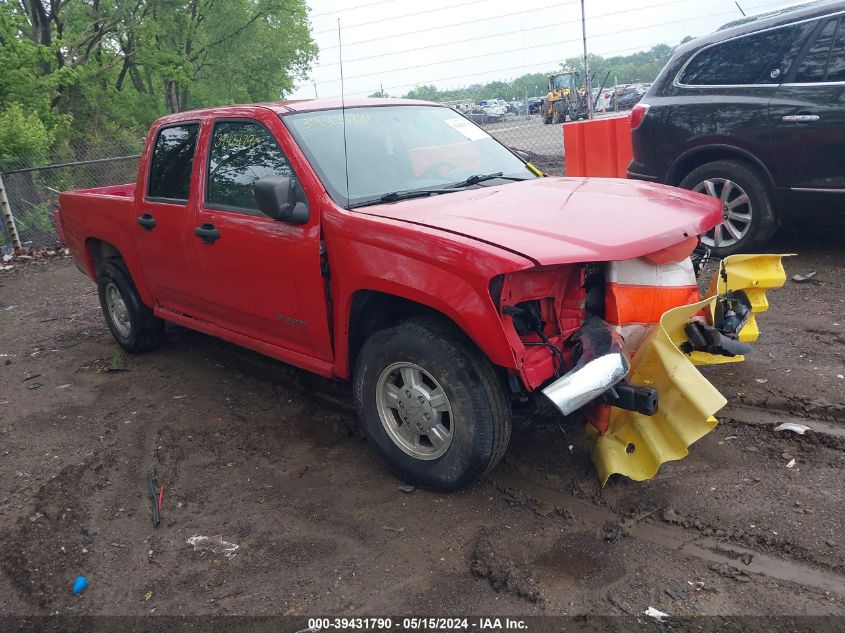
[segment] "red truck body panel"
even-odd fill
[[[400,204],[384,205],[363,209],[369,214],[392,218],[468,236],[526,256],[540,265],[549,265],[596,261],[626,260],[648,254],[710,229],[721,217],[721,204],[714,199],[705,200],[698,194],[674,188],[637,181],[605,179],[543,178],[523,182],[463,191],[444,197],[421,198]]]
[[[493,363],[518,374],[530,391],[552,375],[549,358],[522,356],[491,292],[491,282],[499,278],[514,297],[553,296],[557,291],[570,293],[558,302],[561,336],[576,326],[583,297],[578,269],[555,273],[551,266],[566,267],[586,262],[628,259],[660,250],[710,229],[719,219],[719,206],[711,198],[636,181],[606,181],[547,178],[351,210],[336,205],[278,116],[287,112],[340,107],[332,100],[215,108],[168,116],[154,123],[141,156],[137,183],[63,193],[60,198],[62,224],[71,254],[93,280],[97,275],[95,258],[102,243],[120,254],[142,298],[157,316],[219,337],[320,374],[345,378],[350,375],[349,321],[357,292],[375,292],[410,300],[442,313],[468,335]],[[207,159],[215,119],[250,119],[263,124],[278,141],[307,197],[310,214],[306,224],[292,224],[257,215],[246,215],[211,209],[204,202]],[[148,168],[159,129],[180,122],[197,122],[200,128],[193,165],[190,200],[177,204],[147,199]],[[213,223],[222,234],[212,245],[198,239],[193,230],[205,223]],[[158,222],[152,231],[137,224],[138,216],[152,214]],[[346,106],[372,105],[380,100],[348,100]],[[541,273],[518,280],[526,268]]]

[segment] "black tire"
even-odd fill
[[[153,350],[161,344],[164,334],[164,321],[154,316],[152,310],[143,303],[131,278],[121,262],[105,262],[98,276],[98,292],[101,306],[108,327],[117,342],[129,353],[136,354]],[[128,322],[128,333],[125,325],[118,324],[113,317],[109,308],[107,296],[111,288],[115,288],[123,301]]]
[[[731,244],[722,246],[708,245],[714,255],[723,257],[763,245],[771,239],[778,227],[778,221],[774,210],[769,188],[763,177],[757,169],[745,162],[734,160],[720,160],[705,164],[693,170],[680,183],[681,188],[693,190],[701,183],[713,179],[724,179],[732,181],[747,195],[750,202],[750,225],[741,238]]]
[[[490,471],[501,459],[509,441],[511,429],[510,409],[504,386],[490,362],[463,334],[446,324],[427,318],[407,321],[375,333],[366,341],[357,358],[354,371],[354,396],[358,414],[369,443],[398,477],[411,484],[440,491],[452,491],[466,487]],[[430,459],[417,458],[406,452],[391,437],[381,420],[377,402],[377,392],[380,376],[392,363],[413,363],[423,369],[443,388],[452,411],[450,444],[443,455]]]
[[[544,124],[550,124],[552,120],[552,116],[548,114],[548,110],[549,106],[547,101],[545,98],[541,103],[540,107],[539,112]]]

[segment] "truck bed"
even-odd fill
[[[134,220],[134,199],[135,183],[75,190],[60,194],[58,211],[56,224],[76,261],[85,263],[86,273],[94,279],[95,275],[86,242],[92,239],[105,241],[126,253],[132,253],[130,231],[137,226]],[[129,255],[127,265],[135,269],[134,255]]]

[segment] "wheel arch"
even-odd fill
[[[721,160],[737,160],[748,164],[756,169],[763,175],[764,181],[770,190],[774,190],[775,184],[772,175],[764,163],[750,151],[732,145],[722,144],[712,144],[691,149],[682,154],[673,164],[666,179],[666,183],[677,187],[684,178],[694,170],[705,164]]]
[[[124,261],[123,256],[116,246],[105,240],[94,237],[88,237],[85,242],[86,256],[91,273],[95,280],[97,280],[104,264],[109,260],[119,260]]]
[[[141,297],[144,304],[151,308],[154,304],[154,300],[146,284],[137,262],[132,256],[132,251],[128,248],[124,248],[120,245],[98,237],[91,236],[85,239],[85,255],[88,274],[96,283],[99,279],[99,275],[104,264],[109,261],[120,261],[123,265]]]
[[[466,337],[469,342],[476,347],[495,365],[503,366],[513,364],[512,353],[502,329],[500,340],[494,340],[500,337],[487,336],[482,340],[460,322],[460,316],[416,300],[396,294],[368,289],[359,289],[353,293],[350,299],[348,313],[345,358],[338,357],[339,365],[335,371],[346,370],[346,375],[350,374],[358,354],[368,338],[378,331],[402,321],[416,317],[431,317],[439,320]]]

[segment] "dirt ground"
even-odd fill
[[[786,263],[789,274],[818,271],[817,281],[788,284],[770,295],[772,309],[760,319],[763,338],[748,362],[706,371],[731,402],[715,431],[694,445],[688,459],[664,465],[655,480],[639,483],[616,477],[600,489],[579,428],[568,430],[575,447],[571,455],[553,419],[518,416],[511,446],[502,464],[487,478],[462,494],[406,493],[357,434],[347,386],[331,383],[200,334],[173,326],[163,349],[138,357],[123,356],[104,324],[93,285],[67,260],[28,264],[0,275],[0,614],[296,614],[300,615],[637,614],[651,606],[673,615],[845,614],[845,378],[845,254],[841,230],[811,238],[785,233],[772,250],[800,253]],[[161,526],[153,528],[145,475],[154,467],[165,490]],[[188,538],[215,535],[239,547],[233,552],[192,547]],[[773,423],[787,420],[809,425],[815,430],[805,436],[773,431]],[[76,575],[86,575],[91,585],[80,597],[69,592]]]

